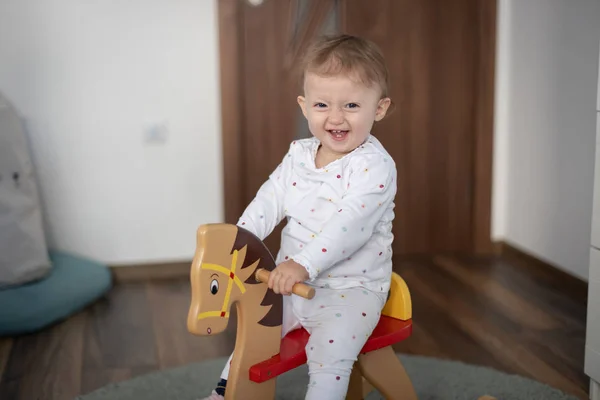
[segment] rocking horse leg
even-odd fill
[[[276,380],[272,379],[262,383],[250,382],[249,373],[250,367],[279,353],[282,333],[281,325],[272,327],[261,325],[257,323],[247,324],[242,323],[237,326],[236,343],[228,377],[227,388],[225,392],[225,400],[271,400],[275,399]],[[239,302],[236,306],[238,315],[253,320],[259,320],[256,316],[257,311],[247,309],[252,302],[243,303]]]
[[[363,378],[359,368],[358,363],[355,363],[352,369],[349,382],[348,391],[346,396],[346,400],[363,400]]]
[[[363,398],[366,398],[374,389],[373,385],[367,380],[363,377],[362,380],[362,394]]]
[[[230,375],[231,384],[228,380],[227,388],[225,394],[225,400],[235,400],[240,398],[238,393],[245,393],[241,397],[242,399],[253,400],[271,400],[275,399],[276,387],[275,379],[260,383],[256,383],[244,378],[243,380],[240,375],[234,376]]]
[[[404,368],[394,352],[391,346],[389,346],[375,351],[360,355],[358,363],[360,367],[360,370],[365,377],[386,399],[393,400],[418,400],[412,384]]]

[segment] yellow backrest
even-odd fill
[[[407,284],[397,273],[393,272],[391,281],[390,296],[385,305],[382,311],[382,315],[384,315],[401,320],[407,320],[412,318],[412,309],[411,296]]]

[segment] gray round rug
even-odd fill
[[[575,396],[570,396],[541,383],[519,376],[506,374],[492,369],[432,358],[398,354],[415,386],[419,400],[474,400],[483,395],[488,394],[500,400],[577,400]],[[221,358],[162,371],[155,372],[126,381],[108,385],[89,394],[77,397],[78,400],[194,400],[211,392],[227,359]],[[277,383],[277,400],[303,400],[308,380],[306,364],[279,377]],[[382,399],[381,395],[373,391],[366,400]]]

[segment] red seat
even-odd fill
[[[305,329],[301,328],[288,333],[281,341],[280,353],[267,360],[254,365],[249,370],[250,380],[257,383],[261,383],[274,378],[286,372],[302,365],[307,361],[305,350],[306,345],[310,336]],[[412,332],[412,320],[410,319],[405,321],[382,315],[377,326],[361,351],[362,354],[377,350],[401,341],[409,337]]]

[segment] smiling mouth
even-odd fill
[[[349,131],[347,130],[328,130],[328,133],[329,131],[331,137],[335,140],[344,140],[347,135]]]

